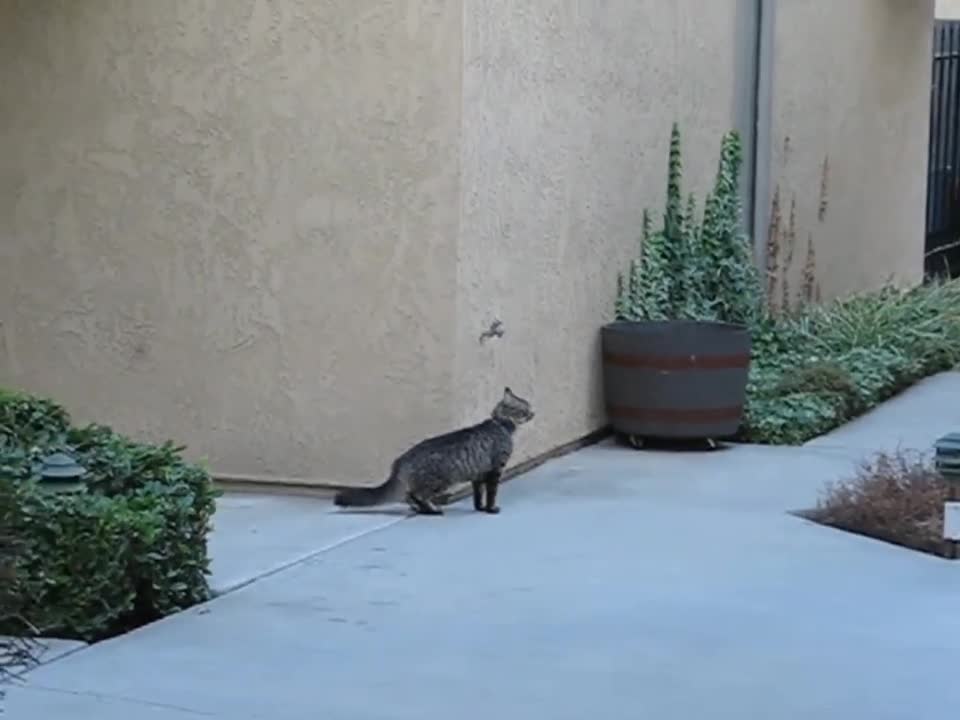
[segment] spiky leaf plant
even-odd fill
[[[754,265],[749,242],[742,228],[739,176],[742,165],[742,151],[739,137],[733,130],[724,136],[715,184],[705,203],[703,221],[697,224],[696,201],[692,195],[683,204],[681,137],[676,123],[672,126],[668,166],[668,181],[662,229],[653,232],[650,212],[644,211],[639,259],[632,260],[627,280],[618,277],[616,319],[629,321],[679,319],[714,320],[750,324],[758,317],[760,296],[759,276]]]

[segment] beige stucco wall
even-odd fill
[[[891,277],[898,283],[914,283],[922,277],[933,16],[934,0],[843,0],[783,0],[777,2],[772,87],[773,93],[771,187],[780,184],[786,214],[793,196],[797,203],[797,240],[792,287],[798,288],[808,240],[812,237],[816,255],[816,274],[824,298],[877,287]],[[825,211],[820,221],[821,196],[825,202]],[[827,165],[825,189],[823,167]]]
[[[290,0],[61,1],[0,0],[0,382],[53,394],[83,419],[96,418],[142,437],[181,439],[223,473],[360,482],[382,476],[391,456],[418,432],[441,430],[452,421],[458,205],[461,9],[447,0],[303,3]]]
[[[736,16],[745,2],[620,2],[591,9],[545,2],[422,0],[306,4],[289,1],[37,3],[1,0],[0,104],[5,123],[0,207],[3,382],[55,394],[82,418],[100,418],[143,437],[181,437],[222,473],[349,483],[379,480],[393,454],[423,435],[484,416],[505,383],[534,400],[539,418],[523,439],[517,461],[601,426],[596,353],[597,327],[611,316],[615,275],[635,248],[642,206],[661,204],[669,123],[677,117],[687,129],[692,187],[703,188],[715,164],[717,139],[734,118]],[[495,315],[504,321],[507,335],[482,346],[476,340]]]
[[[539,415],[520,435],[517,457],[524,458],[585,434],[605,424],[600,392],[599,327],[612,318],[616,276],[636,250],[644,205],[659,212],[664,195],[670,126],[675,118],[684,132],[689,190],[704,191],[715,173],[721,134],[735,124],[738,114],[738,44],[749,44],[751,38],[740,36],[745,5],[734,0],[619,0],[607,3],[558,3],[541,0],[465,0],[462,202],[456,375],[459,418],[477,417],[503,384],[531,397]],[[477,338],[495,317],[503,321],[504,338],[479,344]]]

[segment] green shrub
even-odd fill
[[[68,414],[63,408],[49,399],[32,396],[0,388],[0,442],[6,441],[11,444],[30,446],[47,444],[62,436],[68,429],[70,421]]]
[[[155,446],[132,441],[103,426],[71,427],[66,413],[50,401],[38,400],[31,411],[29,397],[7,394],[17,405],[19,416],[31,420],[28,432],[14,428],[0,436],[0,480],[12,484],[18,505],[14,530],[22,545],[16,564],[22,616],[44,634],[91,640],[109,636],[198,603],[209,598],[207,541],[216,495],[206,470],[182,460],[182,449],[169,443]],[[42,489],[35,476],[35,464],[41,455],[59,449],[68,449],[87,470],[85,493],[55,494]],[[0,632],[18,632],[17,624],[8,619],[0,624]],[[0,399],[0,416],[11,413]]]
[[[937,280],[904,291],[890,288],[819,306],[806,306],[788,317],[766,317],[755,325],[747,412],[740,439],[752,442],[796,445],[828,431],[871,408],[923,377],[951,368],[960,363],[960,281]]]
[[[801,394],[808,394],[816,396],[826,396],[835,400],[846,415],[853,414],[863,407],[864,401],[861,389],[855,380],[854,374],[835,361],[822,361],[813,363],[805,367],[796,368],[793,372],[782,374],[774,387],[775,394],[779,397]]]
[[[753,261],[750,243],[742,228],[740,183],[742,151],[739,135],[733,130],[722,138],[715,184],[705,201],[702,222],[697,220],[696,202],[693,196],[683,199],[681,138],[678,126],[673,124],[668,163],[668,179],[662,228],[654,230],[650,212],[644,211],[638,258],[631,262],[626,278],[618,275],[615,311],[617,319],[626,321],[683,319],[714,320],[751,325],[757,320],[762,302],[759,277]]]
[[[21,619],[22,603],[17,581],[16,564],[22,550],[15,528],[20,508],[13,483],[0,477],[0,624],[6,623],[24,625]],[[27,630],[19,636],[0,636],[0,683],[4,683],[32,665],[36,660],[36,649],[32,636],[32,628],[24,628]],[[0,701],[4,698],[0,689]]]
[[[743,441],[765,444],[793,445],[799,444],[828,431],[842,423],[845,418],[832,400],[816,393],[800,392],[780,397],[748,396],[745,421],[741,431]]]

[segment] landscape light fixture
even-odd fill
[[[43,489],[55,492],[78,492],[86,488],[83,478],[87,471],[83,466],[79,465],[73,457],[63,452],[56,452],[42,457],[36,470],[40,480],[40,485]]]
[[[940,438],[934,443],[935,453],[935,467],[948,486],[948,498],[944,508],[944,527],[943,536],[948,545],[948,554],[951,559],[957,559],[960,554],[960,433],[950,433]]]

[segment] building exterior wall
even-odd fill
[[[461,8],[448,0],[332,0],[321,3],[255,0],[151,2],[0,1],[0,383],[52,394],[82,419],[98,419],[141,437],[181,439],[221,473],[365,483],[383,475],[390,458],[419,432],[439,431],[452,421],[458,207]]]
[[[744,4],[735,0],[616,0],[606,3],[559,3],[540,0],[465,0],[462,184],[456,379],[457,405],[463,421],[482,415],[504,385],[530,397],[537,411],[537,419],[518,436],[518,460],[590,433],[604,424],[600,378],[599,327],[612,319],[616,277],[637,250],[643,207],[660,210],[665,190],[670,126],[675,119],[684,131],[687,187],[701,196],[714,178],[721,136],[742,118],[742,94],[737,87],[739,64],[752,39],[741,35]],[[496,317],[506,330],[502,339],[478,343],[478,336]]]
[[[960,0],[935,0],[935,11],[937,19],[950,20],[960,19]]]
[[[598,4],[528,0],[407,0],[100,2],[0,0],[0,356],[0,383],[52,394],[82,419],[98,419],[146,439],[178,438],[224,476],[345,484],[379,482],[394,454],[426,435],[483,417],[507,384],[532,400],[538,417],[520,434],[519,461],[596,430],[602,423],[598,328],[612,317],[615,279],[637,247],[642,209],[662,206],[670,125],[676,119],[684,132],[687,187],[701,199],[715,172],[720,136],[731,127],[752,133],[753,0],[614,0]],[[878,285],[889,274],[916,280],[921,267],[926,126],[932,2],[789,0],[777,4],[773,61],[770,176],[797,196],[803,229],[815,234],[825,295]],[[822,157],[830,156],[829,213],[817,221]],[[506,335],[480,343],[478,337],[497,318]]]
[[[776,3],[773,60],[770,192],[780,186],[785,226],[792,201],[796,201],[796,241],[790,287],[799,289],[809,240],[815,248],[815,274],[823,299],[876,288],[890,280],[909,284],[921,280],[923,264],[928,129],[934,0],[903,2],[896,0],[784,0]]]

